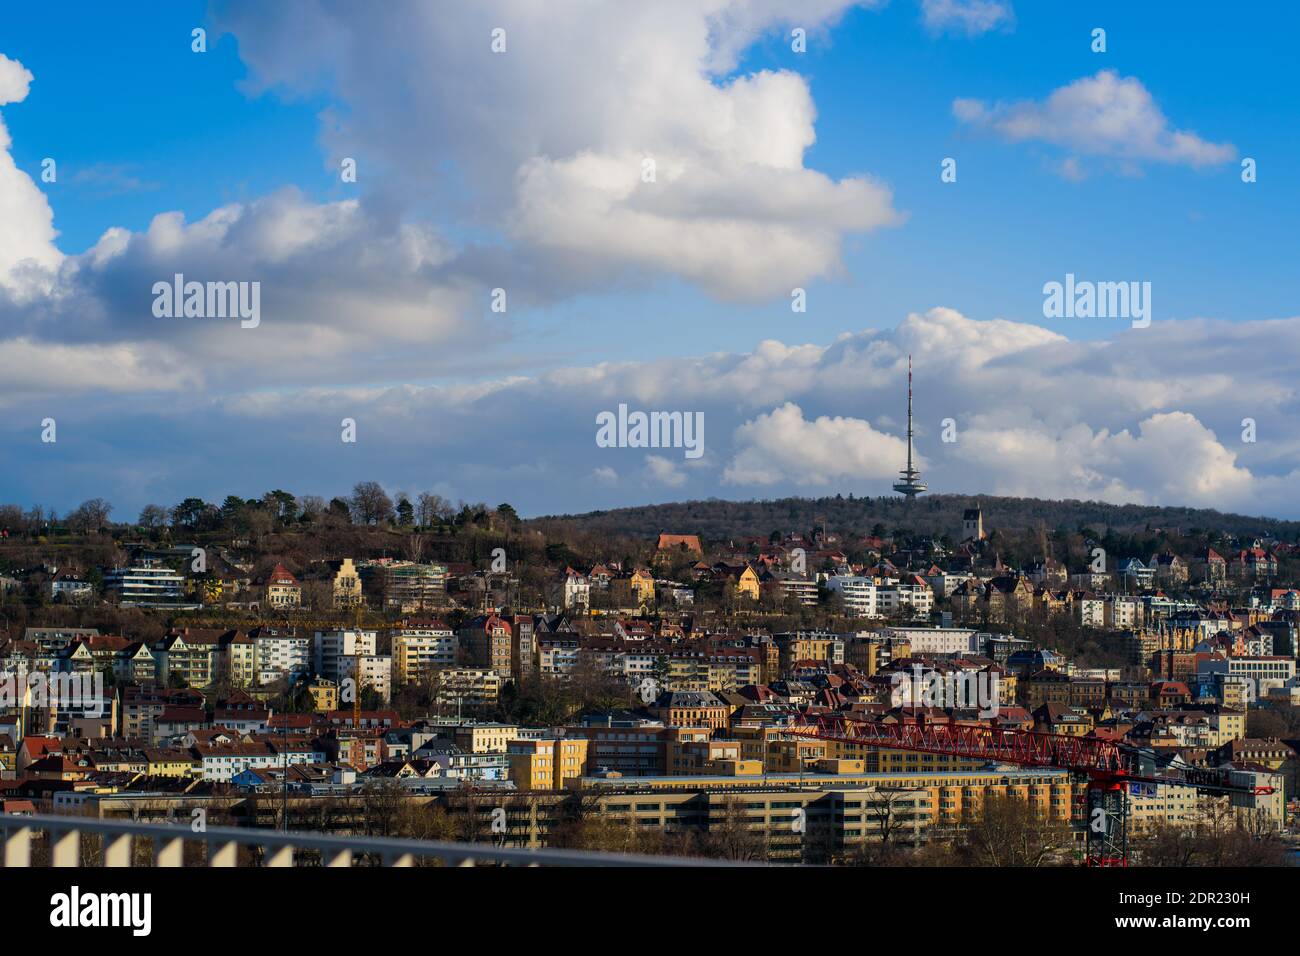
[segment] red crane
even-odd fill
[[[997,728],[980,724],[957,724],[928,721],[888,723],[860,719],[841,714],[806,714],[783,731],[794,736],[878,748],[920,752],[1064,770],[1086,776],[1088,783],[1088,815],[1086,864],[1090,866],[1127,866],[1126,792],[1132,784],[1189,786],[1201,791],[1243,795],[1273,794],[1273,787],[1244,785],[1234,782],[1227,770],[1171,766],[1158,773],[1155,751],[1096,737],[1082,737]]]

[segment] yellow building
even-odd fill
[[[518,790],[561,790],[580,782],[587,772],[587,739],[575,737],[534,740],[512,740],[508,746],[511,778]]]
[[[655,597],[655,588],[653,575],[645,569],[637,569],[632,574],[629,583],[632,592],[639,604],[653,605]]]
[[[958,771],[900,774],[862,773],[859,762],[824,759],[802,778],[794,774],[649,777],[604,779],[588,778],[583,785],[600,795],[595,799],[602,817],[674,833],[684,831],[707,832],[739,817],[759,840],[769,860],[822,862],[846,858],[868,843],[881,841],[886,818],[894,829],[890,838],[905,846],[921,843],[930,827],[976,820],[989,797],[1010,795],[1026,800],[1042,815],[1068,823],[1082,812],[1082,785],[1072,785],[1068,774],[1060,771]]]
[[[861,772],[861,763],[828,759],[818,761],[813,772],[804,775],[752,773],[743,760],[720,759],[718,775],[633,776],[605,775],[583,779],[583,801],[598,818],[638,830],[706,836],[717,828],[731,829],[740,819],[761,854],[771,861],[823,863],[851,859],[869,844],[887,838],[910,847],[925,842],[929,827],[973,820],[990,796],[1012,794],[1027,800],[1042,814],[1058,820],[1081,822],[1083,810],[1083,785],[1073,785],[1067,772],[1050,770],[956,771],[922,774],[877,774]],[[506,792],[463,800],[450,790],[437,799],[452,814],[483,813],[484,803],[500,805],[507,815],[506,846],[537,847],[549,845],[555,825],[566,817],[559,809],[563,793],[534,791],[530,793]]]
[[[457,644],[455,633],[441,624],[409,628],[394,634],[392,640],[394,675],[397,684],[419,683],[432,678],[440,668],[454,666]]]
[[[362,584],[360,576],[351,558],[346,558],[338,563],[338,567],[334,575],[332,585],[333,601],[335,608],[350,608],[358,606],[362,603]]]
[[[736,578],[735,587],[737,595],[758,601],[761,593],[760,578],[751,565],[746,565]]]
[[[893,660],[906,658],[911,655],[910,639],[887,639],[864,637],[849,639],[845,646],[845,661],[853,665],[869,677],[875,675]]]
[[[789,635],[778,635],[775,641],[779,650],[779,663],[782,671],[788,671],[797,661],[815,661],[836,664],[844,663],[844,641],[833,635],[816,632],[797,632]]]
[[[148,776],[177,777],[197,776],[201,771],[201,763],[197,769],[193,758],[186,751],[166,750],[146,750],[144,754]]]
[[[256,645],[246,632],[238,631],[223,645],[223,663],[230,680],[235,686],[246,687],[254,683],[256,671]]]
[[[518,738],[520,728],[516,725],[501,723],[478,723],[456,726],[453,736],[456,746],[465,752],[479,754],[508,752],[510,743]]]
[[[760,682],[762,675],[761,656],[757,650],[745,648],[720,648],[710,652],[700,652],[684,646],[670,653],[663,658],[667,668],[663,685],[668,689],[679,691],[722,691]]]
[[[807,770],[818,762],[832,755],[832,742],[805,738],[770,739],[767,744],[765,758],[765,770],[774,773],[799,773]]]
[[[323,678],[318,678],[307,684],[307,689],[312,697],[314,710],[318,713],[339,710],[339,688],[336,682]]]

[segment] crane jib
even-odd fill
[[[1180,767],[1165,775],[1144,772],[1141,749],[1104,739],[991,727],[982,724],[910,723],[860,720],[841,715],[817,715],[782,729],[793,736],[839,742],[859,746],[922,752],[1011,763],[1027,766],[1067,770],[1086,775],[1092,782],[1165,784],[1225,793],[1265,795],[1275,792],[1273,787],[1234,783],[1226,771],[1209,768]]]

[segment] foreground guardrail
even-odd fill
[[[146,865],[173,867],[185,866],[185,847],[203,846],[202,865],[213,867],[238,867],[240,846],[254,849],[257,862],[245,865],[272,867],[308,866],[350,867],[357,863],[405,868],[427,861],[456,866],[497,865],[509,866],[626,867],[737,866],[723,861],[548,849],[507,849],[480,844],[329,835],[310,832],[282,832],[242,828],[215,827],[196,832],[187,826],[113,821],[82,817],[0,815],[0,835],[3,839],[3,867],[33,867],[33,845],[38,842],[47,849],[49,867],[77,867],[82,865],[83,838],[98,838],[103,867],[138,866],[137,840],[147,839],[153,844]]]

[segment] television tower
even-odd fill
[[[912,382],[912,361],[909,353],[908,381],[907,444],[908,448],[906,469],[900,471],[901,479],[892,485],[895,491],[905,496],[909,505],[917,495],[927,491],[927,485],[920,480],[920,472],[914,467],[913,458]]]

